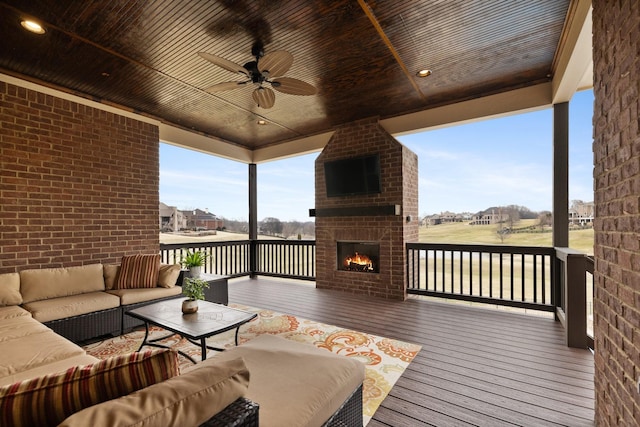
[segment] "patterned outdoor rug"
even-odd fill
[[[276,335],[299,342],[312,344],[320,348],[349,357],[355,357],[366,365],[363,389],[363,425],[367,424],[377,409],[406,368],[420,350],[421,346],[400,341],[346,329],[268,310],[264,310],[231,303],[230,307],[258,313],[258,317],[240,328],[239,345],[263,333]],[[95,357],[103,359],[119,354],[137,350],[144,336],[144,328],[131,333],[85,346],[86,351]],[[174,335],[163,342],[190,355],[196,360],[200,360],[200,348]],[[206,340],[209,345],[222,348],[233,346],[235,331],[229,331]],[[168,333],[159,328],[151,328],[151,338]],[[192,364],[186,358],[180,357],[181,367]],[[210,350],[209,357],[215,356],[215,352]]]

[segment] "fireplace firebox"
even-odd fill
[[[379,243],[369,242],[337,242],[337,270],[367,273],[380,273],[379,267],[380,247]]]

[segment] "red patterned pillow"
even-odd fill
[[[179,374],[177,352],[162,349],[131,353],[106,359],[91,365],[74,367],[64,372],[34,378],[0,388],[0,426],[56,426],[70,415],[92,405],[120,397],[175,376]]]
[[[121,263],[120,271],[113,289],[153,288],[157,286],[160,264],[160,254],[150,255],[145,255],[139,254],[131,256],[123,256]]]

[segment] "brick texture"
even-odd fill
[[[406,298],[406,282],[405,267],[406,259],[405,242],[418,242],[418,157],[381,128],[376,118],[351,123],[337,129],[333,136],[315,163],[316,208],[361,207],[401,205],[401,215],[316,217],[316,286],[320,288],[341,290],[350,293],[402,300]],[[324,162],[329,161],[378,153],[380,157],[382,191],[378,194],[327,198],[324,173]],[[380,242],[380,272],[376,274],[337,270],[336,241],[365,242]],[[407,223],[406,216],[411,216],[412,220]]]
[[[595,100],[594,113],[594,164],[596,218],[595,223],[595,273],[596,293],[594,306],[596,421],[597,426],[640,426],[640,395],[637,389],[637,382],[640,375],[640,122],[639,114],[640,68],[640,3],[633,0],[605,1],[593,0],[594,88]]]
[[[80,265],[100,262],[115,263],[125,254],[140,253],[159,253],[158,222],[159,196],[159,142],[157,126],[6,83],[0,83],[0,273],[19,271],[23,269]]]

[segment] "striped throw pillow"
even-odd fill
[[[153,288],[157,286],[160,266],[160,254],[150,255],[137,254],[132,256],[123,256],[119,274],[113,289]]]
[[[0,388],[0,426],[24,427],[29,426],[55,426],[72,414],[92,405],[120,397],[175,376],[179,373],[177,353],[170,350],[163,349],[131,353],[106,359],[91,365],[74,367],[64,372],[34,378]]]

